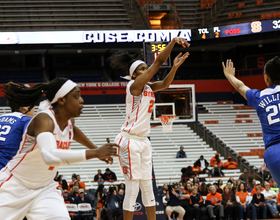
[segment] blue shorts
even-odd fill
[[[273,145],[267,148],[264,155],[264,160],[266,164],[266,165],[270,172],[274,180],[278,185],[279,187],[280,181],[280,146],[280,142],[279,144]]]

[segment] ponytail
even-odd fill
[[[38,102],[44,93],[49,101],[51,101],[52,100],[57,92],[60,88],[68,79],[64,78],[55,78],[55,79],[48,83],[40,83],[35,85],[31,87],[27,87],[22,84],[18,84],[11,82],[8,83],[4,85],[5,86],[0,89],[5,93],[4,95],[7,99],[8,100],[8,104],[12,109],[12,111],[18,111],[19,108],[29,106],[28,110],[27,112],[31,110]]]

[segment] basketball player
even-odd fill
[[[129,75],[123,78],[130,80],[126,89],[126,120],[121,129],[121,133],[115,138],[115,142],[120,146],[119,157],[118,161],[125,178],[126,189],[125,198],[123,204],[124,215],[123,216],[124,220],[132,220],[136,200],[140,186],[142,194],[143,203],[146,209],[148,220],[155,220],[156,216],[155,199],[152,187],[152,173],[151,150],[151,144],[147,137],[150,130],[150,119],[155,99],[154,92],[168,88],[172,81],[178,68],[184,61],[188,57],[189,53],[184,54],[180,53],[174,60],[173,67],[167,76],[161,81],[149,83],[151,79],[157,72],[160,67],[168,58],[175,43],[181,44],[185,48],[189,46],[185,39],[176,37],[168,45],[158,56],[153,64],[149,67],[141,60],[136,59],[125,51],[120,51],[114,54],[109,58],[111,67],[122,70]]]
[[[56,189],[58,183],[53,181],[59,166],[81,162],[93,158],[105,159],[112,161],[111,155],[116,155],[116,144],[106,144],[98,148],[75,126],[73,118],[81,115],[83,106],[83,100],[80,94],[81,92],[76,83],[64,78],[57,78],[47,84],[38,84],[29,88],[14,84],[9,87],[4,87],[5,95],[9,102],[19,103],[22,106],[30,106],[29,110],[34,106],[43,94],[46,94],[47,99],[39,108],[42,110],[31,120],[24,133],[24,139],[20,144],[20,148],[18,152],[0,172],[0,207],[1,219],[22,219],[25,215],[29,220],[38,219],[46,220],[48,219],[57,220],[70,219],[60,191]],[[68,150],[73,139],[91,149],[89,150]]]
[[[13,156],[15,156],[19,148],[20,142],[22,141],[22,137],[23,133],[32,117],[34,116],[34,107],[29,112],[28,107],[20,107],[17,103],[7,102],[13,112],[11,113],[4,114],[0,116],[0,170],[11,160]],[[6,85],[9,86],[10,82]]]
[[[279,174],[280,166],[280,108],[280,58],[277,56],[265,63],[264,72],[264,80],[269,88],[260,91],[256,89],[251,89],[245,85],[242,81],[238,80],[235,76],[235,69],[231,60],[227,60],[226,65],[222,63],[224,71],[224,74],[229,81],[236,90],[248,101],[248,105],[254,107],[257,112],[259,118],[261,123],[262,127],[263,138],[266,150],[264,156],[264,160],[274,180],[280,185],[280,172]]]

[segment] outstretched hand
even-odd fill
[[[98,147],[96,154],[97,152],[97,158],[107,163],[108,164],[112,164],[113,162],[113,158],[110,156],[118,156],[118,154],[117,154],[119,146],[117,144],[113,143],[108,143],[106,144],[105,144],[99,148]]]
[[[183,52],[179,53],[177,57],[175,58],[173,63],[173,67],[177,68],[181,66],[180,65],[184,62],[187,57],[188,59],[189,54],[190,56],[189,52],[186,52],[182,57],[182,53]]]
[[[181,45],[185,48],[190,46],[190,44],[183,38],[179,37],[175,37],[174,39],[176,42],[176,43]]]
[[[235,70],[233,62],[232,63],[231,59],[228,59],[226,62],[226,67],[223,61],[222,64],[225,77],[232,76],[230,75],[235,76]]]

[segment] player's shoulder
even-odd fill
[[[10,112],[12,113],[7,113],[0,116],[1,117],[12,117],[21,119],[22,117],[27,116],[22,113],[18,112]]]
[[[279,93],[280,91],[280,85],[275,85],[273,86],[272,86],[261,91],[259,91],[260,97],[268,95],[272,95],[276,93]]]

